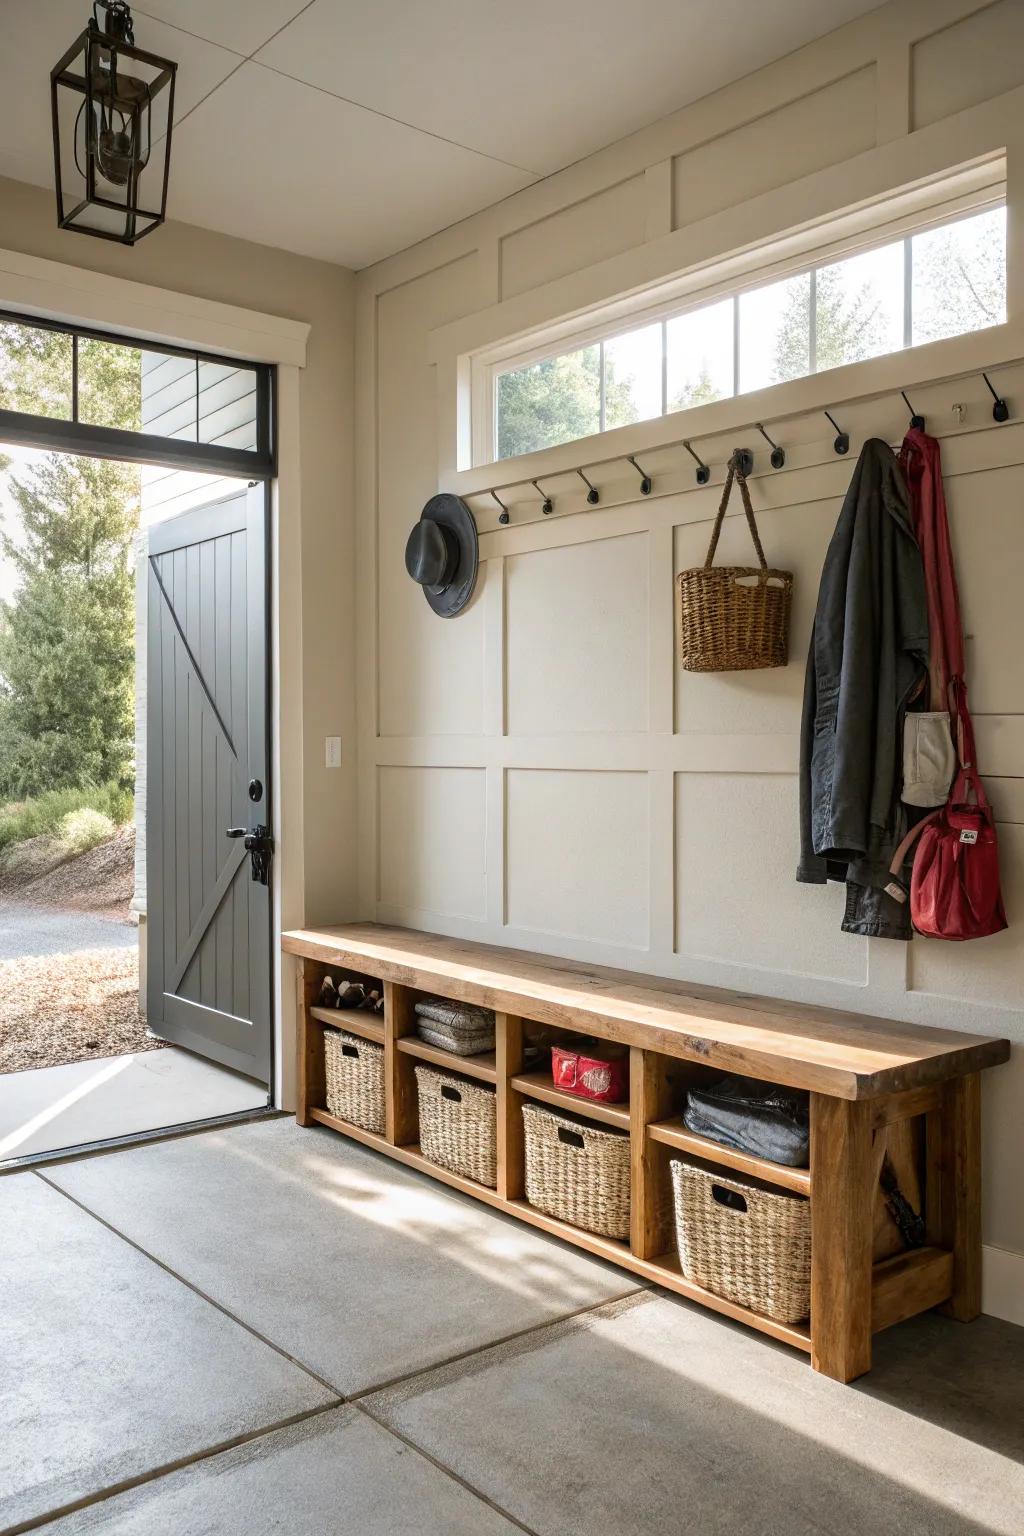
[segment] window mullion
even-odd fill
[[[77,423],[79,419],[79,338],[77,333],[73,333],[72,338],[72,421]]]

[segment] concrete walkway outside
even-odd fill
[[[278,1536],[680,1536],[1020,1536],[1024,1491],[1024,1330],[985,1317],[968,1327],[930,1315],[877,1336],[875,1372],[847,1388],[812,1373],[805,1357],[626,1276],[331,1133],[278,1119],[204,1133],[0,1178],[0,1294],[4,1295],[5,1385],[0,1412],[0,1531],[43,1529],[52,1536]]]
[[[123,919],[55,908],[47,908],[3,901],[0,905],[0,961],[30,956],[71,953],[84,950],[134,947],[139,939],[136,925]]]

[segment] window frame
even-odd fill
[[[605,395],[604,342],[659,322],[662,327],[662,413],[646,422],[684,416],[687,411],[667,412],[667,322],[730,298],[733,304],[733,393],[718,397],[717,403],[740,397],[740,356],[739,304],[743,295],[805,273],[811,274],[811,344],[817,319],[814,307],[814,274],[820,268],[904,241],[903,346],[878,356],[894,356],[912,347],[912,238],[918,234],[949,226],[1007,204],[1005,160],[987,167],[989,174],[965,191],[951,188],[951,181],[933,186],[927,205],[884,217],[885,204],[879,205],[873,222],[854,231],[827,238],[827,229],[818,228],[816,243],[774,259],[765,245],[749,252],[741,273],[721,262],[696,274],[686,285],[686,296],[650,301],[650,289],[606,304],[588,322],[579,317],[551,324],[529,338],[513,338],[470,354],[471,463],[468,468],[511,463],[514,457],[498,458],[497,381],[501,375],[597,344],[600,348],[600,420],[603,433]],[[542,453],[565,443],[534,450]],[[798,378],[817,376],[814,369]]]
[[[269,481],[277,474],[276,366],[151,340],[142,337],[87,327],[0,308],[0,322],[72,336],[72,416],[68,418],[42,416],[0,408],[0,443],[63,453],[107,458],[255,481]],[[81,422],[78,418],[78,344],[82,339],[189,359],[197,364],[206,363],[255,372],[257,449],[233,448]]]

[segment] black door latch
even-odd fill
[[[273,849],[273,841],[269,833],[269,827],[258,823],[254,828],[236,827],[227,829],[226,835],[231,839],[243,838],[245,850],[249,852],[251,860],[251,877],[254,883],[259,883],[265,886],[269,884],[270,863]]]

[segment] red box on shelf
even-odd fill
[[[588,1055],[553,1044],[551,1048],[552,1081],[554,1086],[583,1098],[606,1103],[621,1103],[628,1097],[628,1058],[621,1048],[609,1047],[606,1055]],[[603,1051],[602,1046],[592,1046],[592,1050]]]

